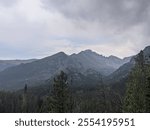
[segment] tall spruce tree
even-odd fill
[[[146,96],[145,94],[146,98],[146,112],[150,113],[150,77],[148,77],[147,80],[148,82],[146,92]]]
[[[62,70],[59,75],[55,78],[54,79],[53,90],[52,88],[51,94],[49,98],[49,112],[61,113],[70,112],[71,112],[70,94],[70,91],[67,79],[67,77],[66,72],[65,74]]]
[[[22,98],[22,112],[24,113],[28,112],[27,99],[27,84],[25,84],[24,91]]]
[[[98,88],[97,87],[98,91],[97,89],[98,95],[97,94],[98,98],[98,102],[99,112],[106,113],[107,111],[107,103],[106,99],[107,101],[106,97],[107,99],[106,94],[106,87],[103,82],[102,76],[98,76],[100,77],[100,82]]]
[[[137,56],[135,60],[136,62],[134,69],[132,70],[129,76],[129,79],[127,85],[127,90],[124,102],[123,111],[126,112],[145,112],[146,110],[145,92],[146,88],[146,82],[147,84],[146,77],[146,71],[145,67],[144,56],[143,51],[141,51],[138,56]]]

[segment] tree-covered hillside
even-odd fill
[[[16,113],[20,112],[27,113],[43,113],[47,112],[58,113],[77,113],[81,112],[86,113],[106,113],[135,112],[133,113],[142,112],[150,112],[150,48],[149,46],[137,55],[133,57],[129,63],[125,64],[113,73],[106,77],[102,75],[98,72],[92,69],[87,69],[84,74],[73,67],[67,68],[63,71],[58,70],[57,74],[47,80],[43,83],[31,87],[28,83],[22,84],[23,88],[16,91],[12,91],[0,90],[0,112],[4,113],[7,112],[12,112]],[[36,62],[31,64],[37,64],[37,60]],[[63,55],[67,58],[69,56]],[[8,82],[6,80],[2,82]],[[18,85],[17,88],[21,88]],[[55,58],[55,56],[51,58]]]

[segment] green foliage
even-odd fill
[[[28,113],[41,112],[39,113],[56,112],[60,113],[67,112],[98,112],[121,112],[121,104],[122,106],[120,95],[112,90],[111,90],[109,86],[105,86],[104,84],[100,82],[98,86],[92,87],[83,86],[80,88],[73,87],[75,88],[71,89],[71,85],[72,84],[68,83],[68,79],[67,75],[63,72],[62,71],[59,75],[54,78],[53,88],[52,86],[50,89],[52,91],[49,91],[48,86],[42,86],[37,88],[37,87],[31,89],[25,85],[24,89],[16,92],[0,92],[0,112],[19,112]]]
[[[131,72],[129,76],[129,79],[127,85],[127,90],[126,95],[124,101],[123,111],[126,112],[135,112],[133,113],[142,112],[148,112],[147,109],[147,105],[145,105],[150,103],[146,103],[149,99],[147,97],[149,94],[149,90],[147,89],[148,85],[148,82],[147,77],[150,76],[150,66],[146,64],[145,63],[143,52],[141,51],[137,57],[136,59],[136,63],[134,68]]]
[[[58,113],[71,112],[70,107],[71,107],[70,98],[71,95],[69,94],[71,94],[69,88],[68,82],[67,80],[67,76],[62,70],[60,74],[61,75],[58,75],[55,79],[54,77],[54,82],[53,89],[50,95],[49,100],[49,112],[54,112]]]
[[[28,113],[28,102],[27,89],[27,84],[25,84],[24,91],[22,98],[22,112],[26,113],[27,111]]]
[[[150,113],[150,77],[147,78],[148,84],[146,90],[146,112]]]
[[[21,112],[21,104],[20,106],[21,102],[21,96],[17,94],[9,92],[0,92],[0,112],[3,113],[19,112]]]

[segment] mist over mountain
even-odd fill
[[[60,52],[54,55],[38,60],[28,63],[26,63],[10,67],[1,72],[0,73],[0,88],[3,89],[19,89],[23,87],[26,82],[29,86],[33,86],[37,84],[42,84],[47,80],[51,79],[52,78],[56,75],[62,70],[66,72],[71,75],[74,80],[75,78],[76,84],[80,82],[81,85],[84,80],[85,83],[90,80],[90,75],[91,77],[95,75],[95,80],[99,81],[99,75],[106,76],[110,74],[116,70],[122,65],[127,62],[128,62],[128,60],[119,58],[114,56],[106,57],[98,54],[90,50],[86,50],[76,54],[68,55],[63,52]]]
[[[68,74],[68,76],[72,82],[72,86],[76,87],[78,86],[82,87],[83,86],[91,86],[91,87],[99,84],[101,78],[103,78],[105,83],[114,83],[126,78],[134,66],[136,56],[127,57],[123,59],[121,59],[115,56],[110,55],[112,56],[107,57],[100,55],[96,53],[91,50],[86,50],[76,54],[68,55],[63,52],[60,52],[51,56],[43,58],[44,59],[34,60],[23,60],[1,61],[0,64],[1,68],[0,77],[0,89],[13,90],[15,90],[20,89],[24,87],[24,84],[28,84],[30,87],[43,84],[47,81],[52,81],[54,77],[55,76],[62,70]],[[150,62],[150,45],[143,50],[146,61]]]
[[[35,59],[31,59],[27,60],[0,60],[0,72],[6,69],[7,68],[15,66],[20,64],[24,64],[29,63],[37,60]]]
[[[122,65],[127,62],[129,61],[127,61],[123,59],[123,60],[117,57],[113,56],[106,57],[98,54],[90,50],[85,50],[87,51],[83,51],[78,54],[70,56],[77,62],[82,64],[83,69],[88,70],[86,69],[91,69],[95,70],[99,72],[103,75],[108,75],[117,69]]]
[[[130,61],[126,63],[121,66],[115,71],[111,74],[106,77],[108,78],[105,78],[108,84],[109,83],[116,82],[122,80],[120,79],[124,79],[128,77],[128,75],[133,67],[134,67],[135,63],[135,60],[138,54],[134,56],[131,57],[133,58],[129,57],[130,59]],[[149,65],[150,61],[150,46],[148,46],[143,50],[144,57],[145,63],[146,61]]]
[[[150,77],[150,46],[149,46],[135,56],[128,57],[121,59],[115,56],[111,56],[107,57],[100,55],[96,53],[91,50],[86,50],[81,52],[77,54],[68,55],[63,52],[60,52],[54,55],[37,60],[9,67],[0,72],[0,87],[1,107],[0,111],[3,112],[49,112],[49,110],[54,110],[50,112],[58,112],[53,108],[48,106],[56,105],[56,101],[52,99],[56,96],[59,97],[61,101],[68,101],[66,105],[69,112],[122,112],[128,108],[128,104],[124,105],[125,97],[127,97],[127,104],[130,100],[132,106],[132,94],[135,93],[135,95],[140,97],[141,93],[136,94],[139,89],[139,92],[143,91],[148,93],[147,88],[142,87],[148,85],[148,81]],[[140,87],[136,91],[131,87]],[[126,91],[130,88],[134,92],[130,93],[132,91]],[[133,105],[132,110],[136,110]],[[131,93],[131,98],[128,98],[128,94],[130,96]],[[65,95],[65,99],[61,98]],[[142,111],[144,105],[142,105]],[[69,107],[68,103],[71,105]],[[63,94],[63,96],[59,95]]]

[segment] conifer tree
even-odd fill
[[[60,75],[59,75],[55,78],[54,79],[53,89],[51,93],[51,96],[49,98],[49,112],[53,112],[60,113],[70,112],[71,111],[70,108],[71,107],[70,100],[70,92],[68,83],[67,79],[67,75],[62,71],[60,73]]]
[[[24,91],[22,99],[22,112],[24,112],[24,113],[28,112],[27,103],[27,84],[25,84]]]
[[[150,77],[147,78],[148,82],[148,83],[146,91],[146,112],[150,113]]]
[[[127,85],[127,90],[125,98],[124,103],[123,111],[126,112],[145,112],[146,110],[145,111],[146,106],[145,99],[146,81],[145,65],[144,60],[144,56],[143,51],[141,51],[138,56],[137,56],[135,60],[136,62],[134,69],[132,70],[129,76],[129,79]]]

